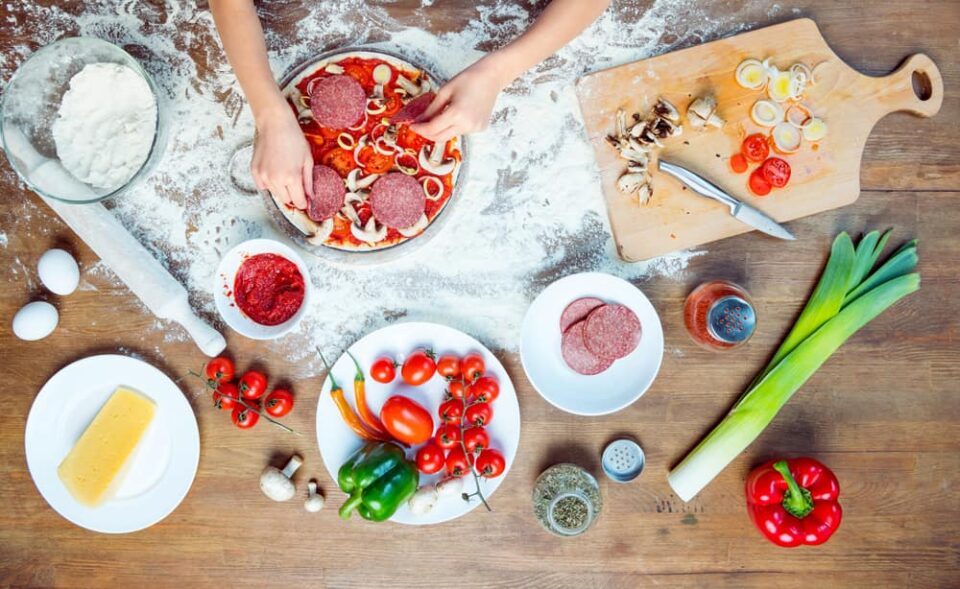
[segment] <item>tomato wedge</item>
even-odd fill
[[[782,188],[788,183],[791,176],[791,167],[785,160],[775,157],[771,157],[764,162],[760,168],[764,177],[773,187]]]
[[[770,147],[766,137],[761,134],[754,134],[745,138],[741,147],[741,151],[744,157],[753,162],[762,162],[769,156]]]
[[[752,172],[749,178],[749,187],[754,194],[758,196],[766,196],[771,192],[772,186],[763,175],[762,168],[758,168]]]

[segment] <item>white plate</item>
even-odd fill
[[[179,505],[192,485],[199,461],[199,433],[193,410],[176,384],[156,368],[142,361],[119,355],[100,355],[79,360],[63,368],[47,381],[35,399],[27,420],[25,436],[25,449],[28,469],[38,490],[49,505],[63,517],[81,527],[104,533],[128,533],[148,527],[163,519]],[[152,399],[157,405],[155,416],[130,460],[129,468],[114,497],[95,508],[77,502],[60,480],[57,473],[58,467],[115,389],[122,384]]]
[[[486,367],[486,374],[493,376],[500,384],[500,394],[493,404],[493,418],[487,429],[491,439],[491,446],[500,450],[506,459],[506,469],[502,475],[494,479],[481,479],[481,490],[488,501],[505,478],[515,459],[520,433],[520,416],[516,393],[507,373],[496,357],[474,338],[453,328],[433,323],[412,322],[392,325],[368,334],[348,348],[366,372],[367,401],[371,409],[378,414],[382,405],[391,395],[402,394],[421,404],[432,414],[435,429],[439,421],[438,409],[443,400],[445,385],[443,378],[437,375],[420,387],[406,386],[398,374],[394,382],[387,384],[378,383],[369,377],[369,368],[376,359],[383,355],[394,357],[398,362],[418,348],[430,348],[439,355],[448,353],[463,356],[471,352],[482,354]],[[325,379],[318,403],[317,416],[317,437],[322,458],[331,477],[336,480],[340,466],[364,444],[344,423],[330,395],[330,379]],[[460,517],[482,504],[476,498],[467,504],[458,496],[444,497],[431,512],[422,516],[414,516],[404,504],[390,520],[399,523],[417,525],[440,523]],[[338,384],[344,388],[345,396],[353,404],[352,388],[355,368],[349,357],[344,353],[333,365],[332,372]],[[420,474],[420,485],[435,483],[441,476]],[[464,477],[464,492],[475,491],[473,476]],[[414,459],[416,447],[407,451],[408,458]]]
[[[533,301],[523,321],[520,350],[523,367],[528,378],[542,397],[555,406],[570,413],[592,416],[613,413],[626,407],[641,397],[653,382],[659,370],[663,353],[663,332],[657,312],[642,292],[627,281],[605,273],[583,273],[564,277],[549,286]],[[637,348],[628,356],[617,361],[607,370],[597,375],[589,376],[578,374],[567,366],[561,354],[560,316],[568,304],[581,297],[595,297],[607,302],[625,305],[638,316],[642,329],[641,340]]]
[[[217,269],[215,277],[214,294],[215,305],[220,315],[230,327],[239,333],[252,339],[265,340],[278,338],[289,332],[300,322],[309,306],[312,293],[312,284],[307,267],[302,259],[293,249],[282,243],[271,239],[252,239],[239,244],[227,252],[222,259]],[[238,307],[233,297],[233,289],[235,277],[242,263],[249,257],[265,253],[276,254],[289,260],[295,264],[304,278],[305,291],[303,302],[295,314],[285,322],[272,326],[261,325],[247,317]]]

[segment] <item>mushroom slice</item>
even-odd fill
[[[648,157],[645,151],[638,150],[631,148],[620,150],[620,156],[625,159],[646,165],[648,161]]]
[[[649,176],[645,171],[640,173],[628,173],[621,176],[617,182],[618,189],[622,192],[627,193],[632,193],[638,190],[640,186],[647,183]]]
[[[361,169],[355,168],[349,172],[345,183],[348,191],[354,193],[358,191],[370,187],[381,174],[372,173],[360,178]]]
[[[397,229],[398,232],[405,237],[413,237],[421,233],[426,228],[429,222],[425,212],[414,225],[406,228]]]
[[[396,81],[397,85],[412,97],[418,96],[421,92],[420,87],[403,75],[398,75]]]
[[[676,107],[672,103],[661,97],[653,107],[653,113],[657,116],[673,123],[678,123],[680,120],[680,114]]]
[[[382,225],[378,228],[375,218],[371,217],[363,228],[355,224],[350,224],[351,232],[354,237],[360,241],[367,243],[374,244],[383,240],[387,234],[387,230],[386,226]]]
[[[706,121],[706,125],[718,128],[722,128],[725,124],[725,120],[718,115],[714,111]]]
[[[618,110],[616,117],[616,135],[618,139],[627,135],[626,118],[626,113],[622,108]]]
[[[452,173],[456,167],[457,163],[455,159],[442,159],[445,151],[446,143],[435,143],[428,153],[428,147],[424,146],[419,153],[418,162],[421,168],[437,176],[443,176]]]
[[[639,188],[636,193],[636,197],[639,204],[646,205],[649,201],[652,196],[653,192],[651,185],[648,183],[643,183]]]
[[[307,237],[306,241],[312,245],[323,245],[332,233],[334,226],[334,221],[332,217],[319,224],[318,231],[311,236]]]
[[[330,64],[324,67],[324,71],[328,73],[337,75],[339,74],[343,74],[345,70],[343,67],[336,64]]]

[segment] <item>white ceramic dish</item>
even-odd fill
[[[304,316],[309,305],[313,289],[308,269],[300,255],[286,244],[270,239],[252,239],[233,247],[222,259],[215,274],[215,284],[214,299],[217,310],[228,326],[243,335],[252,339],[266,340],[279,338],[294,329]],[[272,326],[262,325],[253,321],[240,310],[233,298],[233,285],[236,274],[243,261],[253,256],[266,253],[275,254],[294,262],[303,276],[305,285],[305,294],[303,302],[298,310],[290,319],[280,324]]]
[[[197,469],[199,457],[199,434],[194,412],[178,386],[158,369],[137,359],[118,355],[100,355],[82,359],[63,368],[47,381],[35,399],[27,420],[25,436],[25,449],[28,469],[41,495],[54,510],[72,523],[90,530],[105,533],[128,533],[148,527],[165,518],[180,504],[192,485]],[[152,399],[158,405],[154,418],[132,457],[127,471],[113,498],[94,508],[78,503],[60,480],[57,473],[58,467],[106,401],[119,385],[127,386]]]
[[[487,429],[491,439],[491,446],[501,450],[506,460],[505,473],[494,479],[481,479],[481,489],[488,501],[506,477],[515,459],[520,433],[520,414],[516,393],[507,373],[497,358],[474,338],[453,328],[433,323],[412,322],[392,325],[366,335],[348,348],[365,370],[381,355],[393,356],[397,361],[419,348],[430,348],[438,354],[452,353],[462,357],[471,352],[482,354],[488,374],[498,379],[501,393],[493,405],[493,418]],[[323,460],[331,477],[336,481],[339,468],[364,442],[345,425],[330,395],[330,381],[326,378],[319,399],[316,418],[318,443]],[[370,408],[378,414],[383,403],[393,394],[402,394],[418,402],[431,412],[435,428],[439,420],[437,414],[446,384],[439,375],[421,387],[411,387],[404,384],[398,371],[397,379],[391,384],[379,384],[367,376],[366,382],[367,398]],[[414,525],[436,524],[460,517],[481,505],[479,499],[466,503],[458,496],[443,498],[431,512],[422,516],[414,516],[405,504],[389,521]],[[332,372],[339,385],[344,387],[347,399],[353,402],[352,387],[355,369],[349,357],[344,353],[332,366]],[[440,475],[421,475],[420,484],[431,484],[440,479]],[[473,477],[468,475],[464,480],[464,490],[471,493],[474,489]],[[413,459],[416,447],[407,452],[408,458]]]
[[[526,313],[522,327],[520,353],[525,373],[539,394],[550,403],[567,412],[590,416],[609,414],[623,409],[641,397],[653,382],[660,368],[663,352],[663,331],[657,312],[643,293],[627,281],[605,273],[582,273],[565,277],[548,286],[533,302]],[[617,361],[607,370],[597,375],[589,376],[578,374],[567,366],[561,355],[561,334],[559,323],[561,314],[568,304],[581,297],[595,297],[610,303],[618,303],[629,307],[641,321],[642,333],[639,345],[630,355]]]

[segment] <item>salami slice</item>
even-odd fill
[[[367,101],[367,95],[360,83],[348,75],[334,75],[320,79],[312,85],[310,99],[310,109],[317,122],[322,126],[333,129],[343,129],[355,125],[360,122],[365,113]]]
[[[423,114],[436,96],[434,92],[428,92],[416,97],[406,104],[390,118],[390,122],[396,124],[403,124],[416,122]]]
[[[389,227],[400,229],[411,227],[419,221],[425,210],[426,196],[422,187],[415,178],[399,172],[388,173],[376,180],[372,187],[369,199],[372,214],[381,223]]]
[[[563,334],[561,342],[561,351],[564,360],[569,367],[576,372],[583,375],[595,375],[601,373],[611,366],[613,360],[599,358],[586,347],[584,337],[585,321],[580,321],[569,327]]]
[[[312,220],[319,223],[335,215],[344,205],[346,190],[344,182],[336,171],[325,165],[316,165],[313,169],[313,197],[308,196],[307,211],[307,216]]]
[[[609,304],[598,307],[591,311],[584,321],[584,341],[588,350],[599,357],[610,360],[614,360],[625,357],[635,350],[641,338],[641,324],[635,313],[627,307],[617,304]]]
[[[604,304],[604,301],[591,297],[584,297],[573,301],[563,311],[560,318],[560,328],[561,332],[565,332],[570,326],[586,318],[591,311],[597,307]]]

